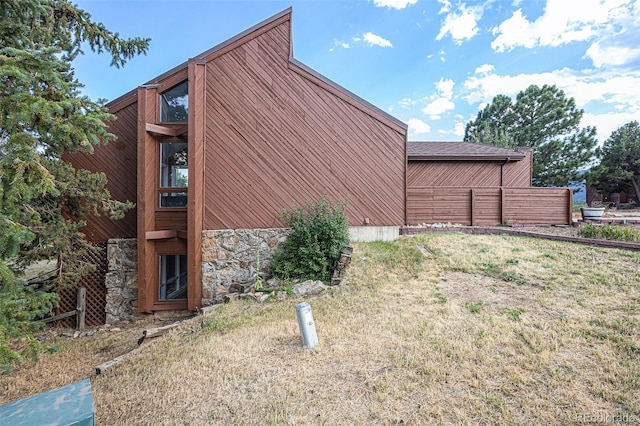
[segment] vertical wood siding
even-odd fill
[[[404,189],[406,156],[405,135],[322,88],[311,80],[289,69],[290,37],[289,20],[206,63],[205,126],[204,229],[272,227],[281,226],[280,211],[296,203],[301,204],[316,200],[323,195],[334,201],[347,200],[350,225],[361,225],[367,217],[372,225],[403,225],[405,215]]]
[[[117,136],[117,140],[111,142],[105,146],[97,147],[93,154],[77,153],[70,155],[65,155],[65,159],[70,161],[76,169],[84,169],[94,172],[102,172],[106,174],[108,181],[107,187],[113,198],[120,201],[136,201],[136,172],[137,150],[136,143],[137,103],[133,103],[115,112],[117,119],[109,122],[108,127],[109,131]],[[110,238],[134,238],[136,234],[136,209],[134,208],[127,213],[124,219],[115,221],[105,216],[87,218],[89,224],[81,230],[86,234],[88,240],[97,243],[104,243]]]

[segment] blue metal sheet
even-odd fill
[[[23,426],[44,425],[67,426],[95,426],[95,418],[90,379],[86,379],[72,384],[16,401],[0,405],[0,425]]]

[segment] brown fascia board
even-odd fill
[[[424,156],[409,156],[408,159],[410,161],[505,161],[512,162],[524,160],[525,156],[518,156],[517,154],[513,156],[470,156],[458,155]]]
[[[502,152],[479,153],[473,154],[461,152],[441,152],[429,154],[425,153],[408,154],[408,161],[490,161],[511,162],[520,161],[527,157],[524,153],[533,149],[526,147],[510,148],[494,147],[492,149],[497,149]],[[432,142],[409,141],[406,148],[409,148],[409,144],[428,144]],[[451,141],[449,142],[434,142],[440,144],[450,144],[452,145],[466,142]]]
[[[341,86],[294,58],[292,44],[292,34],[289,35],[290,42],[289,63],[293,65],[292,69],[322,88],[328,88],[337,96],[364,112],[379,119],[390,122],[401,133],[407,133],[408,125],[379,108]],[[194,59],[198,62],[210,57],[239,41],[251,35],[257,36],[256,32],[288,15],[292,21],[292,6],[236,35],[198,55]],[[106,104],[112,113],[129,104],[137,95],[137,89],[134,89]],[[147,86],[156,84],[182,70],[188,67],[188,60],[142,85]],[[289,31],[292,31],[292,24]],[[122,102],[122,106],[117,105]]]
[[[382,118],[403,130],[401,133],[407,133],[408,125],[379,108],[341,86],[299,61],[293,57],[289,57],[289,63],[304,73],[301,73],[294,68],[292,69],[308,79],[320,87],[325,89],[329,88],[334,94],[364,112],[378,119]]]

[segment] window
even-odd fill
[[[169,143],[160,143],[160,207],[184,208],[187,204],[188,170],[187,155],[187,143],[179,143],[171,142]]]
[[[160,122],[188,122],[188,85],[186,81],[168,90],[160,95]]]
[[[187,255],[160,255],[160,267],[159,294],[158,301],[187,299]]]

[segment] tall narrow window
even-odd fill
[[[187,298],[187,255],[160,255],[160,266],[159,295],[158,300],[162,301],[167,300],[178,300]]]
[[[168,90],[160,95],[160,122],[188,122],[188,85],[186,81]]]
[[[160,143],[160,207],[166,207],[181,208],[186,207],[187,203],[188,172],[187,155],[187,143],[172,143]]]

